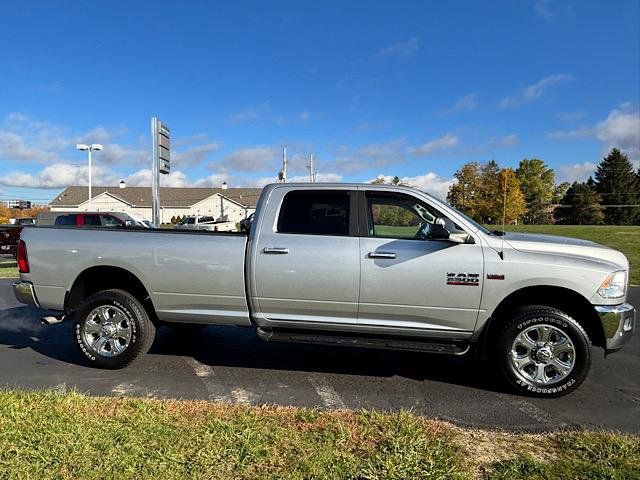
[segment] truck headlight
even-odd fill
[[[622,270],[611,274],[607,277],[598,290],[598,293],[602,298],[611,299],[622,297],[625,295],[627,278],[626,271]]]

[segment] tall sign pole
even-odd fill
[[[152,222],[155,228],[161,224],[160,213],[160,202],[159,197],[160,185],[160,174],[170,174],[170,131],[167,125],[163,124],[157,117],[152,117],[151,122],[151,126],[153,141],[153,156],[152,179]]]

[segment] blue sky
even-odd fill
[[[454,173],[464,162],[494,159],[504,166],[515,166],[523,158],[540,157],[556,170],[558,180],[585,179],[607,149],[614,145],[626,151],[637,165],[640,158],[640,31],[640,4],[637,0],[609,2],[544,0],[515,0],[487,2],[205,2],[153,2],[153,8],[138,2],[10,2],[3,6],[0,22],[0,198],[24,198],[45,202],[67,185],[87,183],[86,156],[74,148],[77,142],[103,143],[106,149],[94,155],[94,184],[115,184],[124,178],[129,185],[150,185],[150,117],[156,114],[172,128],[172,174],[163,178],[165,184],[178,186],[261,185],[274,179],[280,167],[281,145],[287,144],[290,159],[289,176],[306,178],[307,155],[314,153],[319,180],[369,181],[379,175],[394,175],[438,195],[444,195]]]

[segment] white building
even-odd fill
[[[217,219],[227,217],[227,220],[237,222],[247,217],[254,212],[261,189],[251,188],[182,188],[160,187],[160,223],[170,223],[172,218],[194,215],[212,216]],[[67,188],[50,202],[51,211],[108,211],[125,212],[137,218],[151,220],[152,212],[152,196],[151,187],[92,187],[92,195],[91,206],[89,206],[88,187],[82,186],[72,186]]]

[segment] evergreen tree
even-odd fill
[[[527,213],[524,217],[525,222],[531,224],[543,224],[550,223],[552,217],[550,207],[553,201],[555,184],[555,175],[553,170],[547,167],[544,161],[539,159],[524,159],[520,162],[516,172],[527,206]]]
[[[604,215],[600,204],[601,200],[599,194],[586,183],[582,183],[574,182],[565,194],[560,203],[559,207],[555,209],[554,214],[557,223],[562,224],[585,225],[591,225],[602,224],[604,219]]]
[[[637,205],[640,200],[640,188],[638,178],[628,157],[617,148],[613,148],[609,154],[599,164],[595,173],[595,185],[604,205],[613,205],[604,209],[605,223],[609,224],[624,225],[633,224],[640,215],[640,207],[620,207],[614,205]]]

